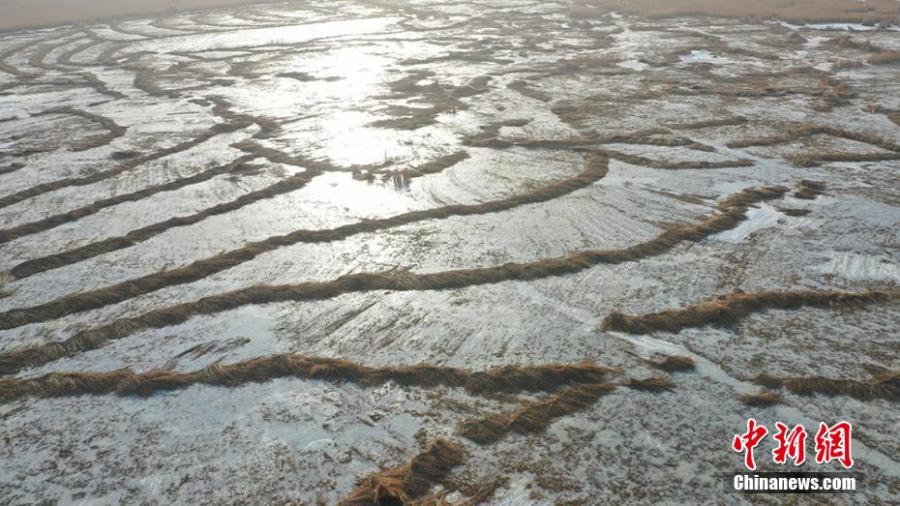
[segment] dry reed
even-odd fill
[[[444,290],[516,280],[527,281],[576,273],[600,264],[614,264],[636,261],[661,254],[684,242],[701,240],[714,233],[731,228],[745,219],[746,210],[754,203],[783,196],[787,187],[746,189],[719,202],[719,212],[704,218],[694,224],[673,226],[654,238],[631,247],[618,250],[587,250],[561,257],[544,259],[525,263],[509,263],[494,267],[467,269],[421,274],[401,270],[373,273],[349,274],[331,281],[274,286],[258,286],[207,297],[191,302],[151,311],[133,318],[122,318],[107,325],[82,330],[67,340],[11,351],[0,355],[0,374],[7,375],[28,367],[38,365],[104,346],[108,341],[123,338],[145,329],[166,327],[181,323],[196,315],[218,313],[250,304],[263,304],[284,301],[323,300],[347,293],[382,290],[408,291],[417,290]],[[183,268],[163,272],[107,288],[70,296],[39,306],[0,313],[0,328],[6,329],[99,307],[124,300],[165,287],[201,279],[210,273],[220,271],[254,257],[266,249],[258,247],[242,249]],[[438,210],[443,213],[469,211],[514,205],[508,200],[474,206],[454,206]],[[351,226],[364,230],[372,225],[373,221]],[[334,231],[324,231],[324,237],[331,237]],[[565,186],[552,191],[567,191]],[[288,240],[297,240],[289,235]]]
[[[654,392],[667,391],[675,390],[676,384],[671,379],[663,376],[652,376],[644,379],[630,378],[627,382],[623,383],[626,387],[637,390]]]
[[[315,243],[341,240],[356,234],[373,232],[425,220],[499,212],[524,205],[547,201],[567,194],[590,185],[604,177],[607,171],[607,160],[603,157],[589,156],[584,172],[564,181],[553,183],[526,193],[499,200],[470,205],[454,205],[407,213],[387,218],[368,220],[331,229],[319,230],[298,230],[282,236],[275,236],[205,259],[196,261],[187,266],[156,273],[103,288],[64,297],[51,302],[30,308],[9,311],[0,315],[0,328],[10,328],[27,323],[46,320],[119,302],[170,286],[192,282],[251,260],[261,254],[282,247],[302,243]],[[371,279],[381,274],[355,275],[354,277]]]
[[[806,180],[804,179],[799,182],[793,196],[801,199],[812,200],[822,194],[826,188],[825,182]]]
[[[886,371],[875,375],[868,381],[860,381],[848,379],[833,379],[816,376],[808,377],[780,378],[762,374],[753,380],[757,383],[772,388],[784,387],[793,393],[806,396],[818,393],[829,396],[847,396],[864,401],[878,399],[882,399],[894,402],[900,401],[900,372]]]
[[[194,138],[171,147],[161,149],[153,153],[139,157],[107,170],[95,172],[89,175],[66,178],[34,186],[0,198],[0,209],[5,208],[34,197],[64,188],[89,185],[113,177],[131,170],[144,163],[190,149],[211,139],[216,136],[246,128],[249,124],[234,123],[236,124],[217,124]]]
[[[668,372],[678,372],[691,371],[695,369],[695,362],[691,357],[676,355],[671,355],[660,361],[646,360],[653,367]]]
[[[443,482],[449,475],[453,468],[463,464],[465,456],[463,449],[458,445],[442,438],[438,438],[432,442],[428,449],[412,458],[408,464],[376,472],[363,478],[349,496],[340,502],[340,506],[363,506],[410,505],[415,504],[417,499],[427,494],[434,485]]]
[[[542,432],[557,419],[572,414],[594,404],[603,396],[615,389],[615,385],[608,383],[586,383],[567,387],[545,398],[531,402],[516,410],[488,416],[483,418],[466,420],[460,425],[459,432],[466,438],[479,444],[488,444],[496,442],[512,432],[524,434]]]
[[[768,390],[762,390],[756,393],[743,395],[739,398],[742,403],[748,406],[755,407],[766,407],[783,403],[783,398],[779,393]]]
[[[618,312],[613,312],[604,319],[602,326],[603,330],[611,330],[637,334],[646,334],[658,331],[663,331],[676,333],[685,328],[712,325],[729,325],[734,324],[753,313],[770,309],[796,309],[802,307],[849,308],[878,303],[885,303],[900,297],[900,291],[890,289],[886,290],[868,290],[856,292],[812,290],[798,291],[767,291],[748,293],[738,291],[680,309],[666,311],[638,316],[631,316]]]
[[[0,244],[6,243],[22,237],[49,230],[62,225],[67,224],[97,213],[101,210],[126,202],[134,202],[151,196],[160,193],[172,191],[191,185],[211,180],[217,176],[242,170],[245,164],[251,160],[253,156],[243,156],[227,164],[206,169],[190,176],[173,180],[166,183],[150,186],[134,192],[120,194],[113,197],[95,201],[88,205],[60,214],[5,229],[0,229]]]
[[[231,201],[208,208],[191,215],[173,218],[130,231],[126,235],[109,238],[59,253],[29,260],[18,264],[9,271],[15,279],[22,279],[38,273],[69,265],[110,252],[130,247],[174,228],[196,224],[210,217],[230,212],[256,202],[272,198],[302,188],[314,178],[316,174],[303,172],[287,178],[262,189],[245,194]]]
[[[0,379],[0,401],[5,402],[26,397],[54,397],[108,394],[148,396],[158,392],[182,389],[197,385],[235,387],[251,383],[260,383],[288,377],[372,386],[392,381],[404,386],[425,388],[446,387],[462,388],[473,395],[482,395],[528,391],[552,391],[569,384],[600,382],[611,370],[587,363],[532,366],[507,366],[479,371],[425,365],[375,368],[344,360],[285,353],[256,358],[228,365],[216,364],[200,370],[182,373],[166,369],[137,373],[125,369],[108,372],[79,372],[51,373],[30,379]]]

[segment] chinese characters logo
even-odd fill
[[[836,461],[849,470],[854,464],[851,447],[852,435],[852,425],[848,422],[842,421],[830,426],[824,423],[820,423],[814,438],[815,460],[816,464],[825,464]],[[781,422],[776,422],[775,426],[777,431],[772,435],[778,446],[772,451],[773,461],[777,464],[784,464],[791,460],[794,466],[801,466],[807,459],[806,446],[808,434],[803,425],[797,425],[792,428]],[[731,447],[736,452],[744,454],[744,466],[753,472],[757,468],[754,451],[770,432],[766,427],[759,424],[751,417],[747,422],[746,432],[734,436]]]

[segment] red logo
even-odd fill
[[[821,423],[815,437],[815,459],[817,463],[822,464],[837,460],[845,469],[850,469],[854,463],[852,458],[851,447],[852,425],[844,420],[830,427],[828,427],[825,423]]]
[[[759,445],[769,431],[763,426],[758,425],[755,419],[751,418],[747,422],[747,432],[741,435],[735,435],[732,444],[732,449],[737,452],[745,452],[745,466],[751,470],[755,470],[756,466],[753,453],[754,449]]]
[[[842,421],[830,426],[821,422],[814,438],[815,450],[815,461],[819,464],[827,464],[834,460],[840,463],[844,468],[849,469],[854,465],[851,446],[852,436],[852,425],[848,422]],[[806,460],[806,444],[808,433],[801,423],[791,429],[781,421],[775,423],[777,431],[772,435],[778,446],[772,451],[773,461],[777,464],[786,464],[790,459],[794,466],[801,466]],[[765,426],[759,425],[755,419],[751,418],[747,420],[747,429],[744,433],[735,435],[732,441],[732,449],[736,452],[744,454],[744,466],[754,472],[757,468],[753,452],[769,432]]]
[[[776,427],[779,431],[773,436],[778,443],[778,447],[773,450],[773,459],[776,464],[784,464],[789,457],[797,467],[806,461],[806,450],[805,445],[807,437],[807,433],[803,425],[797,425],[788,433],[788,426],[781,422],[776,422]]]

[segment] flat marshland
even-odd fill
[[[548,2],[228,2],[21,2],[0,1],[18,12],[0,28],[0,159],[0,504],[76,503],[507,504],[750,503],[743,495],[724,494],[719,474],[742,467],[729,443],[752,416],[765,425],[852,421],[855,467],[869,483],[853,497],[871,503],[889,502],[900,488],[896,467],[900,308],[900,63],[899,3],[886,0],[719,2],[701,0]],[[759,462],[773,450],[768,440],[756,450]],[[840,469],[806,464],[803,471]]]

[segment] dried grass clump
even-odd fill
[[[533,87],[528,82],[521,80],[516,80],[511,82],[507,86],[508,88],[517,92],[526,97],[534,99],[543,102],[549,102],[553,99],[549,94]]]
[[[763,386],[773,389],[777,389],[783,387],[783,380],[777,377],[767,374],[761,374],[752,380],[756,384]]]
[[[439,173],[471,157],[466,151],[458,151],[440,157],[425,163],[403,170],[408,177],[416,177],[426,175]]]
[[[828,111],[837,106],[846,104],[854,95],[847,84],[840,81],[832,77],[824,77],[819,83],[813,95],[820,97],[820,101],[813,106],[814,109],[820,111]]]
[[[506,486],[509,481],[508,477],[499,476],[492,479],[487,482],[466,487],[460,490],[469,496],[461,502],[454,506],[476,506],[486,502],[491,499],[499,488]]]
[[[900,160],[900,153],[858,153],[836,152],[816,153],[812,159],[814,164],[821,162],[872,162],[896,160]]]
[[[0,298],[4,298],[9,296],[12,294],[6,290],[6,286],[9,282],[10,278],[8,274],[0,273]]]
[[[808,180],[804,179],[799,182],[793,195],[795,197],[800,199],[813,200],[824,192],[826,186],[825,182]]]
[[[813,155],[806,153],[793,153],[786,156],[785,158],[793,167],[804,168],[815,167],[820,164],[818,159]]]
[[[667,127],[677,130],[694,130],[727,126],[735,126],[745,124],[748,120],[743,117],[738,116],[728,118],[704,120],[695,122],[672,124]]]
[[[537,401],[530,402],[521,408],[514,411],[496,414],[484,418],[467,420],[460,425],[459,432],[466,438],[479,444],[487,444],[497,442],[508,434],[515,432],[523,434],[541,432],[551,425],[556,419],[569,415],[594,404],[604,395],[614,390],[616,385],[609,383],[578,384],[566,387],[559,392]]]
[[[11,164],[0,166],[0,175],[8,174],[19,170],[25,167],[25,164],[21,163],[11,163]]]
[[[695,362],[691,357],[676,355],[671,355],[660,361],[654,361],[650,360],[646,361],[653,367],[668,372],[676,372],[691,371],[695,369]]]
[[[790,143],[808,137],[819,135],[823,135],[855,141],[872,145],[888,151],[900,152],[900,145],[884,137],[862,132],[852,131],[824,125],[815,125],[800,123],[791,126],[782,134],[765,137],[728,142],[727,146],[731,148],[744,148],[758,146],[772,146]],[[810,159],[819,160],[819,156],[809,155]],[[854,156],[866,156],[864,155],[850,155]]]
[[[779,207],[778,210],[788,216],[795,217],[800,217],[805,216],[811,213],[811,211],[807,209],[793,208]]]
[[[676,161],[666,160],[658,160],[647,158],[642,156],[629,154],[611,150],[602,150],[603,153],[611,158],[633,165],[668,170],[686,170],[709,169],[738,168],[751,167],[755,165],[753,160],[746,159],[724,160],[717,161],[699,160]]]
[[[663,376],[653,376],[643,379],[631,378],[624,384],[629,388],[637,390],[654,392],[665,391],[670,391],[675,389],[676,385],[671,379]]]
[[[417,274],[403,270],[349,274],[331,281],[302,283],[294,285],[258,286],[206,297],[191,302],[151,311],[133,318],[124,318],[107,325],[83,330],[65,341],[41,345],[0,354],[0,374],[11,374],[23,369],[104,346],[110,340],[119,339],[148,328],[163,328],[181,323],[196,315],[217,313],[251,304],[263,304],[282,301],[323,300],[347,293],[380,290],[446,290],[513,280],[529,281],[579,272],[599,264],[615,264],[635,261],[662,254],[683,242],[700,240],[714,233],[732,228],[745,219],[748,207],[757,202],[778,198],[789,190],[783,187],[744,190],[725,199],[719,205],[720,211],[691,225],[675,225],[651,240],[621,250],[586,250],[562,257],[543,259],[525,263],[510,263],[492,267]],[[240,264],[281,245],[307,241],[331,240],[348,234],[399,225],[422,216],[436,217],[489,212],[543,199],[582,187],[605,172],[604,164],[573,180],[552,185],[523,196],[472,206],[450,206],[435,210],[421,211],[382,220],[373,220],[325,231],[300,231],[267,239],[209,259],[198,261],[186,267],[165,271],[93,291],[68,296],[39,306],[0,313],[0,328],[7,329],[109,305],[166,287],[191,282]]]
[[[769,309],[794,309],[802,307],[852,308],[875,303],[886,303],[900,297],[900,291],[889,289],[884,291],[870,290],[855,292],[811,290],[801,291],[766,291],[751,293],[739,291],[680,309],[638,316],[631,316],[616,312],[612,313],[605,318],[602,326],[603,330],[613,330],[636,334],[646,334],[658,331],[663,331],[676,333],[685,328],[712,325],[729,325],[734,324],[752,313]]]
[[[119,161],[131,159],[140,156],[140,152],[132,150],[127,150],[123,151],[115,151],[110,154],[110,158],[116,161]]]
[[[855,39],[849,36],[845,35],[831,39],[829,42],[841,49],[853,49],[871,53],[877,53],[883,49],[875,45],[869,40],[863,40]]]
[[[427,450],[417,455],[407,464],[377,472],[362,479],[348,497],[340,502],[340,506],[359,506],[410,505],[415,504],[415,500],[426,495],[433,486],[444,481],[449,475],[453,468],[462,464],[465,458],[464,451],[460,446],[445,439],[439,438],[434,441]]]
[[[747,406],[758,407],[766,407],[782,403],[784,401],[780,393],[769,390],[762,390],[753,394],[747,394],[740,397],[740,401]]]
[[[507,366],[479,371],[424,365],[375,368],[343,360],[292,354],[276,354],[227,365],[216,364],[197,371],[183,373],[166,369],[137,373],[125,369],[106,373],[53,373],[34,378],[0,380],[0,401],[4,402],[24,397],[53,397],[115,393],[122,396],[134,394],[145,397],[158,392],[182,389],[195,385],[235,387],[250,383],[260,383],[279,378],[291,377],[342,383],[347,382],[367,386],[379,385],[392,381],[404,386],[430,388],[442,386],[463,388],[472,395],[480,395],[529,391],[553,391],[565,385],[588,382],[601,382],[610,369],[584,363],[571,365],[555,364],[540,366]]]
[[[133,375],[131,371],[123,369],[115,371],[102,373],[51,373],[36,379],[21,380],[11,379],[0,380],[0,402],[6,402],[20,398],[29,397],[55,397],[85,395],[100,395],[115,392],[121,383]]]
[[[793,378],[785,379],[783,383],[788,390],[799,395],[810,395],[818,393],[830,396],[836,396],[840,395],[852,397],[861,400],[883,399],[896,402],[900,400],[900,372],[891,372],[880,373],[867,381],[862,382],[854,380],[842,379],[834,379],[818,377]]]
[[[867,63],[874,65],[880,65],[900,63],[900,51],[894,50],[882,50],[868,57]]]

